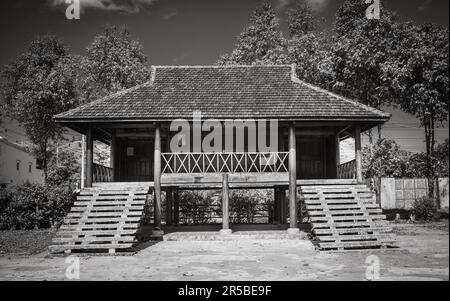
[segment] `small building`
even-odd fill
[[[0,185],[2,186],[14,184],[22,184],[27,182],[31,183],[44,184],[44,175],[43,170],[38,168],[35,157],[28,151],[26,147],[10,142],[4,137],[0,136]]]
[[[228,189],[240,188],[249,189],[269,188],[275,190],[275,209],[281,222],[289,221],[289,233],[297,233],[298,227],[299,190],[316,184],[319,190],[326,184],[340,193],[345,190],[356,193],[351,196],[359,201],[358,192],[368,195],[368,190],[362,188],[361,153],[361,133],[387,122],[391,115],[303,82],[297,78],[295,65],[276,66],[153,66],[151,80],[144,84],[92,102],[56,116],[57,122],[87,136],[86,152],[86,190],[93,186],[92,199],[99,193],[119,187],[130,187],[131,183],[136,183],[154,193],[154,217],[156,233],[161,229],[161,194],[164,190],[171,200],[172,192],[181,189],[223,189],[223,231],[228,233]],[[111,146],[111,168],[107,170],[97,168],[93,163],[93,140],[101,141]],[[339,143],[349,137],[355,138],[355,160],[340,166]],[[285,191],[288,191],[288,201],[284,203]],[[353,185],[344,189],[337,184]],[[286,217],[279,212],[288,212]]]

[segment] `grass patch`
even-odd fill
[[[50,244],[55,232],[51,230],[47,229],[48,230],[14,230],[0,231],[0,254],[37,254],[47,250],[47,248]]]

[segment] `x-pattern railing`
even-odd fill
[[[182,174],[205,173],[281,173],[288,172],[288,162],[289,154],[286,152],[271,152],[267,153],[166,153],[162,154],[162,174]]]

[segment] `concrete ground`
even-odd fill
[[[371,280],[397,280],[401,281],[430,280],[449,280],[449,235],[448,222],[423,225],[399,224],[393,226],[397,236],[399,249],[342,252],[338,253],[326,253],[315,251],[309,240],[250,240],[228,241],[167,241],[142,245],[140,251],[132,256],[79,256],[80,267],[79,280],[234,280],[250,281],[255,280],[291,281],[306,280],[348,280],[365,281],[368,275]],[[34,255],[7,254],[0,257],[0,280],[67,280],[66,271],[73,276],[73,262],[64,257],[53,257],[46,252]],[[377,263],[379,263],[379,273],[377,273]]]

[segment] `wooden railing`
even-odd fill
[[[288,163],[289,153],[285,152],[275,153],[275,152],[270,153],[168,153],[162,154],[162,174],[182,174],[205,173],[283,173],[288,172]]]
[[[356,179],[356,161],[354,160],[338,166],[338,178],[341,179]]]
[[[93,182],[99,183],[102,182],[112,182],[113,174],[113,170],[112,168],[97,164],[93,164]]]

